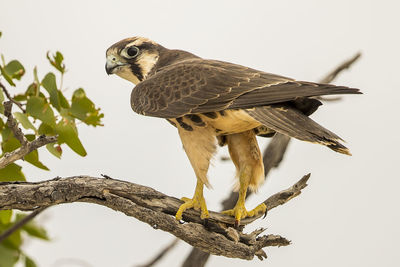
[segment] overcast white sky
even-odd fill
[[[17,57],[30,71],[36,64],[42,77],[50,68],[45,59],[46,50],[60,50],[64,53],[68,71],[63,82],[70,92],[81,86],[105,114],[104,127],[97,129],[81,126],[80,135],[89,155],[82,159],[65,148],[63,159],[58,160],[41,152],[42,159],[52,171],[46,172],[27,167],[25,171],[29,181],[83,174],[98,176],[102,173],[121,179],[153,187],[158,190],[177,197],[193,195],[195,179],[175,129],[163,120],[139,116],[131,111],[129,101],[132,84],[115,76],[107,76],[104,70],[106,48],[120,39],[138,35],[148,37],[167,47],[188,50],[203,57],[228,61],[297,79],[315,81],[359,50],[363,53],[362,59],[349,71],[344,72],[335,83],[360,88],[365,94],[361,96],[346,96],[344,101],[328,104],[320,108],[313,118],[345,139],[354,156],[347,157],[320,146],[293,140],[282,166],[271,173],[270,178],[258,194],[247,201],[248,208],[254,206],[268,196],[291,185],[304,174],[311,172],[310,185],[301,196],[282,207],[270,212],[267,219],[258,222],[253,227],[268,227],[268,233],[280,234],[293,241],[292,246],[267,249],[268,262],[235,260],[212,256],[207,266],[227,264],[234,266],[400,266],[398,241],[400,237],[399,193],[399,114],[400,87],[399,72],[400,48],[399,27],[399,1],[336,0],[332,1],[148,1],[5,1],[1,2],[0,30],[4,32],[0,42],[0,51],[9,60]],[[174,237],[107,208],[86,204],[69,204],[51,208],[39,218],[48,230],[53,242],[32,241],[26,244],[26,250],[42,266],[76,266],[58,264],[60,259],[70,258],[81,259],[97,267],[114,266],[123,267],[146,262]],[[216,160],[209,174],[214,190],[205,192],[208,208],[219,211],[221,199],[227,195],[234,176],[234,165]],[[157,266],[178,266],[191,248],[183,242]],[[24,85],[32,80],[32,73],[28,72],[24,80]],[[265,147],[268,140],[260,138],[260,145]],[[228,154],[226,150],[221,150],[217,157]]]

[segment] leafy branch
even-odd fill
[[[64,94],[62,88],[63,79],[66,69],[62,53],[58,51],[53,54],[48,52],[46,56],[51,66],[55,68],[56,73],[49,72],[40,80],[37,68],[33,68],[33,81],[29,85],[26,90],[22,92],[17,83],[27,74],[24,66],[16,59],[6,62],[5,56],[1,54],[0,71],[0,134],[1,138],[0,171],[0,181],[25,181],[25,176],[22,171],[22,167],[15,162],[19,160],[23,160],[43,170],[50,170],[39,159],[38,148],[45,146],[47,151],[58,158],[62,156],[62,146],[66,145],[80,156],[86,156],[86,151],[79,137],[77,126],[79,122],[92,126],[102,126],[101,120],[104,116],[91,100],[87,97],[85,91],[81,88],[76,89],[72,94],[72,98],[68,99]],[[23,241],[21,234],[23,232],[33,237],[48,239],[44,229],[34,223],[32,219],[44,209],[40,209],[26,216],[7,210],[0,211],[0,266],[12,267],[19,260],[25,260],[25,266],[36,266],[33,260],[22,251],[21,245]],[[12,105],[17,106],[21,112],[12,112]],[[60,83],[56,83],[58,74]],[[23,126],[24,131],[18,127]],[[4,101],[6,97],[9,101]]]
[[[1,169],[14,162],[22,158],[38,148],[51,143],[57,142],[57,136],[48,136],[42,135],[32,141],[28,141],[27,139],[18,126],[16,121],[13,117],[11,111],[13,102],[9,101],[4,103],[4,114],[7,118],[7,125],[12,131],[16,139],[20,142],[21,146],[17,149],[13,151],[8,153],[8,152],[3,155],[0,159],[0,169]]]

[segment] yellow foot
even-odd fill
[[[198,196],[196,193],[193,199],[192,199],[184,197],[180,199],[185,202],[179,208],[175,216],[177,220],[181,220],[183,212],[188,209],[193,208],[196,210],[201,210],[201,214],[200,218],[203,219],[209,218],[209,214],[206,205],[205,200],[203,196]]]
[[[257,206],[257,207],[250,211],[247,211],[244,205],[245,204],[241,205],[239,203],[232,209],[221,212],[224,214],[235,217],[235,224],[237,227],[240,223],[240,220],[247,217],[252,217],[257,215],[260,213],[265,213],[266,211],[266,205],[263,203]]]

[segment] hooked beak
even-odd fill
[[[113,70],[119,65],[115,64],[107,59],[105,66],[106,73],[109,75],[113,74]]]
[[[107,74],[109,75],[114,74],[117,68],[121,66],[128,65],[125,63],[118,62],[114,56],[108,56],[106,61],[105,68]]]
[[[110,67],[106,62],[105,68],[106,72],[108,75],[112,74],[113,67]]]

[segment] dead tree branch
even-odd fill
[[[194,210],[188,210],[183,217],[186,223],[179,223],[174,217],[182,201],[176,198],[168,196],[149,187],[114,179],[108,179],[85,176],[76,176],[67,178],[57,178],[50,180],[36,183],[24,182],[6,182],[0,183],[0,210],[13,209],[28,211],[64,203],[83,202],[96,203],[124,213],[148,224],[154,228],[169,232],[179,238],[193,246],[212,254],[249,260],[256,256],[260,258],[265,258],[265,253],[262,249],[269,246],[284,246],[289,244],[288,240],[278,235],[260,235],[263,229],[247,234],[233,228],[234,218],[215,212],[210,211],[210,218],[206,221],[201,220],[199,212]],[[309,175],[306,175],[295,185],[272,196],[264,202],[269,210],[288,201],[299,194],[306,185]],[[242,220],[241,224],[246,225],[255,220],[254,218],[247,218]]]

